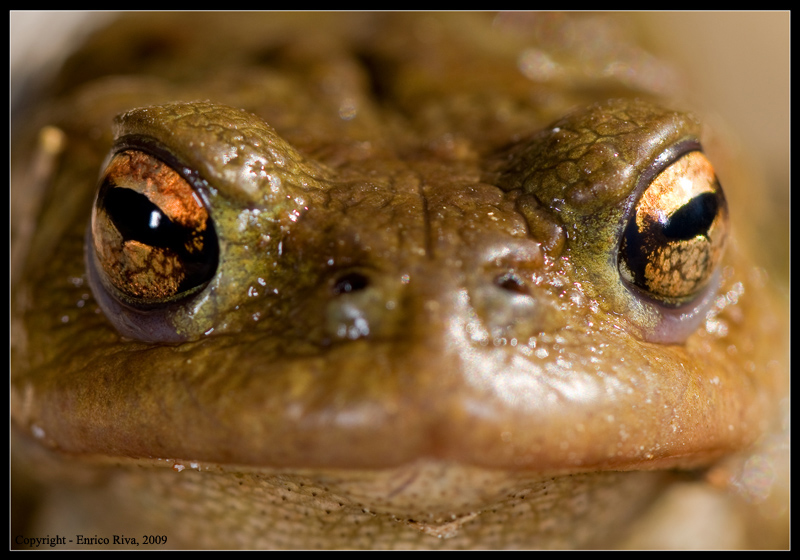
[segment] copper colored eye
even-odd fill
[[[718,266],[722,256],[728,231],[728,213],[725,198],[710,162],[702,152],[692,151],[681,156],[654,178],[635,205],[634,211],[625,229],[619,252],[619,270],[624,280],[642,290],[655,299],[669,305],[679,305],[692,299],[707,285]]]
[[[94,251],[105,280],[128,303],[156,303],[170,300],[193,292],[207,283],[216,271],[218,260],[218,242],[210,216],[201,198],[185,179],[165,163],[152,155],[136,150],[126,150],[115,155],[106,169],[93,210],[92,233]]]

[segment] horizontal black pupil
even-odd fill
[[[102,203],[106,212],[125,241],[134,240],[153,247],[169,248],[179,253],[184,253],[186,244],[191,238],[192,231],[175,223],[144,195],[130,189],[124,188],[111,187],[106,192]]]
[[[699,235],[706,235],[714,220],[718,211],[717,197],[714,193],[706,192],[695,197],[671,215],[663,229],[663,234],[668,238],[678,240],[689,240]]]

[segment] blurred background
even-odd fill
[[[766,190],[756,189],[751,199],[733,209],[735,223],[755,229],[759,240],[768,242],[771,246],[751,247],[773,274],[788,296],[790,264],[790,12],[668,12],[652,13],[638,14],[648,42],[687,73],[690,86],[687,92],[688,106],[702,112],[705,120],[722,132],[735,157],[762,179]],[[751,213],[751,208],[762,208]]]
[[[685,74],[685,95],[676,102],[676,107],[697,110],[729,147],[732,159],[753,170],[754,186],[743,198],[730,201],[735,227],[753,230],[758,234],[757,244],[750,247],[789,294],[790,220],[790,12],[648,12],[620,14],[633,21],[635,30],[643,44],[658,55],[671,61]],[[71,51],[87,34],[118,16],[113,12],[33,12],[11,11],[10,16],[10,111],[13,124],[18,108],[31,98],[30,92],[45,86]]]
[[[726,139],[736,160],[743,160],[764,180],[767,190],[754,193],[757,203],[771,208],[757,221],[749,220],[746,211],[734,219],[758,230],[760,238],[776,240],[777,245],[767,251],[772,262],[766,264],[787,279],[789,274],[790,120],[790,12],[662,12],[626,13],[620,16],[633,19],[640,39],[645,46],[672,62],[686,74],[688,87],[680,105],[696,110]],[[10,87],[12,112],[33,88],[43,85],[83,36],[117,16],[115,12],[55,12],[11,11],[10,16]]]

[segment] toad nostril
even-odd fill
[[[335,295],[339,295],[362,290],[369,286],[369,279],[364,275],[356,272],[352,272],[344,275],[337,279],[332,288],[332,290]]]
[[[522,279],[514,272],[507,272],[495,278],[495,284],[502,289],[515,293],[523,295],[529,295],[530,293],[528,287]]]

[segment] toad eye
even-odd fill
[[[729,226],[727,206],[723,192],[710,163],[701,151],[692,151],[684,154],[661,171],[646,188],[636,203],[621,240],[618,265],[622,279],[667,306],[677,306],[687,302],[697,295],[709,282],[719,264],[724,248]]]
[[[218,261],[218,241],[210,216],[199,194],[175,170],[159,159],[141,151],[129,149],[114,155],[107,167],[94,205],[91,228],[93,246],[104,283],[124,302],[136,306],[171,301],[192,294],[204,286],[215,273]]]

